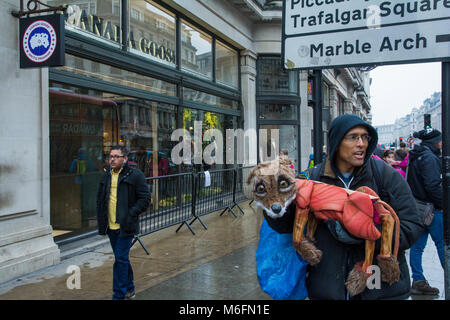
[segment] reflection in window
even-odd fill
[[[72,55],[66,54],[66,65],[62,67],[58,67],[58,69],[86,76],[92,78],[97,78],[106,81],[115,83],[129,87],[135,88],[155,93],[171,96],[176,96],[176,85],[160,80],[111,66],[77,57]],[[90,63],[82,63],[86,61]]]
[[[119,144],[126,146],[129,151],[128,165],[141,169],[147,177],[152,176],[153,172],[164,174],[176,173],[177,169],[171,160],[171,151],[176,143],[171,141],[170,136],[176,126],[176,106],[131,97],[58,83],[50,82],[49,102],[50,134],[50,191],[51,223],[57,235],[85,232],[96,227],[96,196],[103,169],[108,166],[107,158],[111,146]],[[149,160],[153,153],[157,154],[164,164],[163,168],[152,165]]]
[[[238,108],[238,101],[233,100],[217,96],[185,87],[183,90],[183,99],[203,103],[211,105],[228,109],[232,109],[237,110]]]
[[[106,0],[88,0],[78,1],[56,0],[47,1],[47,5],[55,6],[69,4],[64,15],[66,28],[78,32],[104,40],[119,46],[121,41],[120,26],[121,26],[120,11],[120,3],[116,1]]]
[[[205,135],[205,132],[210,129],[218,129],[223,135],[223,156],[222,163],[215,163],[211,165],[204,163],[194,165],[195,169],[199,171],[213,169],[220,169],[226,167],[225,163],[227,162],[226,156],[225,135],[227,129],[237,129],[237,117],[235,116],[228,115],[200,110],[188,108],[183,108],[183,128],[189,132],[193,142],[194,140],[195,121],[201,121],[202,125],[201,131],[203,139],[202,142],[202,153],[208,145],[216,145],[215,138],[214,136]],[[234,154],[235,158],[231,162],[235,164],[237,163],[237,159],[236,144]],[[193,149],[191,152],[192,158],[194,154]],[[191,162],[194,162],[193,157]]]
[[[259,94],[298,94],[298,71],[285,71],[282,66],[280,57],[259,57],[257,65],[258,65],[257,90]]]
[[[267,145],[263,145],[261,146],[263,150],[260,150],[261,161],[263,161],[275,158],[278,154],[280,150],[284,150],[288,152],[288,156],[293,162],[295,171],[300,169],[298,161],[298,125],[260,125],[259,129],[265,129],[267,134]],[[272,139],[276,140],[277,137],[279,142],[275,145],[278,147],[278,151],[274,148],[274,144],[272,143]],[[271,130],[278,130],[278,136],[274,135],[275,131]]]
[[[269,103],[264,104],[260,104],[259,107],[260,113],[259,118],[269,120],[297,120],[297,105]]]
[[[176,62],[175,54],[176,50],[176,38],[175,15],[166,10],[152,1],[135,0],[130,2],[130,29],[129,33],[130,47],[131,52],[136,53],[150,59],[167,64],[171,66],[175,66]]]
[[[182,20],[181,26],[182,38],[182,52],[184,53],[181,58],[181,67],[186,71],[194,72],[196,74],[204,76],[212,80],[212,38],[210,36]]]
[[[50,217],[52,226],[55,231],[55,236],[71,234],[73,232],[84,232],[96,227],[96,195],[100,179],[105,165],[105,154],[110,146],[118,143],[119,135],[119,125],[117,115],[118,104],[110,96],[98,91],[50,82],[49,86],[50,154]]]
[[[223,44],[219,41],[216,41],[216,78],[217,82],[218,82],[232,86],[236,88],[238,87],[238,55],[236,51],[230,48]]]

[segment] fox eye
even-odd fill
[[[256,192],[259,193],[265,193],[266,191],[266,189],[264,185],[262,184],[260,184],[256,186]]]
[[[285,189],[289,187],[289,182],[286,180],[282,180],[279,182],[279,186],[281,189]]]

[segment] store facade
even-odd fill
[[[0,157],[0,248],[5,254],[0,257],[0,283],[60,261],[60,245],[96,233],[95,198],[98,181],[106,163],[109,146],[123,143],[130,152],[129,162],[149,176],[204,169],[205,163],[176,165],[171,152],[178,141],[172,141],[171,136],[175,129],[183,129],[193,138],[196,123],[202,123],[202,134],[211,128],[224,132],[228,129],[242,129],[247,132],[267,129],[269,136],[277,130],[280,143],[277,151],[287,149],[297,171],[304,169],[311,152],[312,109],[307,106],[306,87],[308,72],[283,71],[281,61],[281,8],[276,5],[264,5],[265,1],[179,0],[46,0],[52,6],[68,4],[65,14],[65,66],[40,69],[19,69],[18,21],[10,13],[18,10],[18,1],[7,0],[0,3],[0,24],[5,31],[0,37],[0,52],[9,63],[1,63],[0,95],[5,104],[0,110],[1,137],[5,151]],[[330,116],[340,114],[340,97],[346,102],[341,111],[350,110],[359,97],[349,79],[330,74],[324,77],[328,87]],[[248,164],[252,154],[261,154],[255,143],[245,150],[244,164]],[[237,158],[233,163],[215,163],[206,167],[225,168],[240,164]],[[203,147],[213,142],[204,136]]]
[[[72,240],[76,235],[96,234],[95,195],[99,180],[107,161],[109,146],[120,144],[126,146],[130,153],[129,164],[141,169],[148,178],[156,170],[160,176],[193,169],[193,165],[175,165],[170,152],[179,141],[172,141],[171,134],[177,129],[185,129],[193,138],[195,121],[201,121],[203,134],[207,129],[216,129],[224,133],[226,129],[236,129],[240,118],[239,50],[182,14],[161,2],[139,0],[131,1],[104,1],[76,2],[69,4],[65,15],[66,35],[66,66],[49,69],[50,139],[50,220],[57,244]],[[68,1],[48,1],[55,6],[68,3]],[[196,169],[202,170],[202,163]]]

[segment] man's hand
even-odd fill
[[[350,244],[360,244],[364,242],[364,240],[363,239],[357,238],[349,234],[342,226],[338,221],[330,219],[328,219],[326,223],[329,230],[335,239],[343,243]]]

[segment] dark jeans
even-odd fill
[[[422,261],[422,255],[428,240],[428,235],[430,235],[436,246],[440,262],[442,267],[444,268],[443,229],[443,215],[442,211],[436,209],[434,213],[435,213],[434,218],[430,226],[426,227],[425,229],[419,238],[410,249],[410,264],[412,272],[412,277],[414,281],[424,280],[425,278],[423,274]]]
[[[135,288],[134,283],[133,270],[129,258],[129,254],[134,236],[124,237],[120,237],[120,230],[112,230],[108,229],[108,234],[115,258],[115,261],[113,267],[113,300],[120,300],[125,298],[127,292],[133,292]]]

